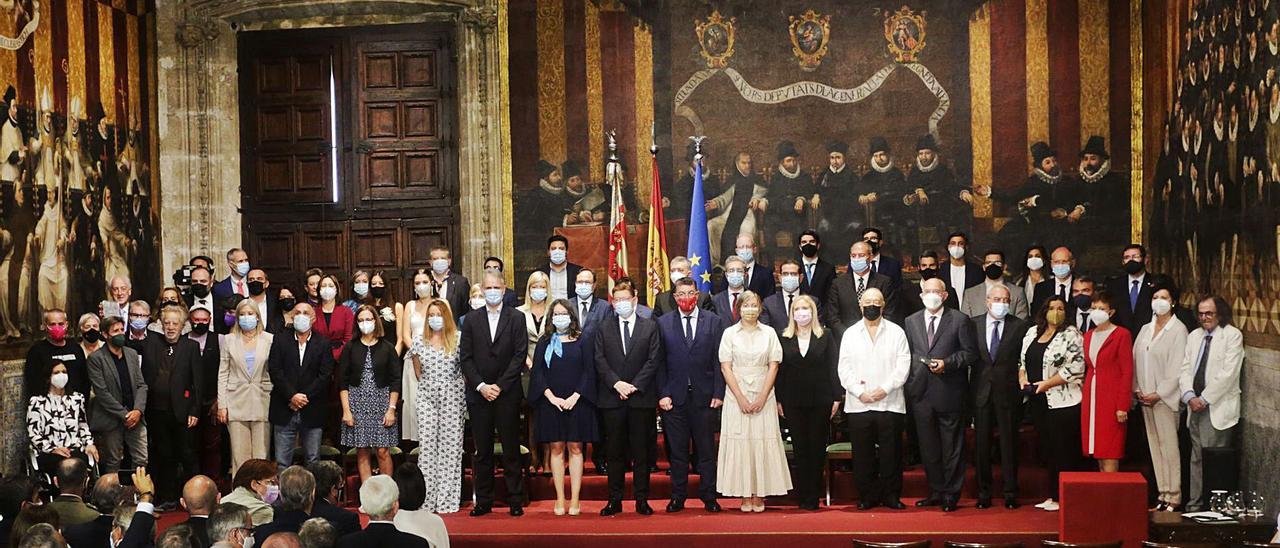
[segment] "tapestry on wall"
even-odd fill
[[[53,308],[65,310],[74,331],[78,317],[85,312],[101,313],[104,302],[111,313],[124,314],[110,305],[112,285],[119,291],[131,284],[132,299],[150,299],[158,293],[158,218],[153,206],[151,121],[148,1],[144,0],[19,0],[0,3],[0,79],[5,117],[0,129],[0,357],[20,357],[31,340],[42,337],[42,313]]]

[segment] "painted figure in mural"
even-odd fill
[[[815,198],[826,196],[830,205],[822,210],[818,227],[819,233],[831,235],[831,249],[847,249],[853,242],[840,229],[848,220],[847,210],[842,205],[843,201],[837,198],[854,195],[857,178],[853,169],[848,166],[848,143],[834,139],[826,144],[829,165],[827,169],[822,171],[818,181]]]
[[[813,227],[813,215],[820,202],[816,187],[810,174],[805,173],[800,163],[800,157],[793,142],[783,141],[777,144],[777,165],[770,182],[768,194],[769,203],[775,204],[775,209],[769,216],[770,221],[763,243],[767,246],[772,246],[774,252],[790,256],[790,250],[797,246],[800,232]]]
[[[84,114],[82,110],[82,104],[79,97],[74,97],[70,102],[66,131],[64,136],[63,157],[63,175],[68,193],[69,202],[75,203],[80,201],[86,189],[85,167],[88,163],[83,157],[82,142],[80,132],[80,122]]]
[[[565,188],[572,202],[563,221],[563,226],[585,226],[598,225],[606,220],[610,197],[599,186],[589,184],[583,176],[577,161],[567,159],[561,166],[560,170],[565,182]]]
[[[525,192],[521,195],[522,226],[528,223],[529,229],[539,235],[549,235],[554,228],[562,224],[564,215],[572,202],[566,189],[560,168],[544,159],[540,159],[537,165],[538,187]]]
[[[768,203],[767,196],[768,188],[761,175],[753,171],[751,154],[744,152],[740,152],[736,155],[734,168],[724,182],[721,192],[713,197],[709,197],[705,207],[708,219],[708,231],[713,262],[719,264],[725,252],[734,249],[734,242],[739,234],[749,235],[755,239],[757,227],[757,216],[762,215]]]
[[[1102,136],[1090,136],[1081,154],[1078,175],[1081,188],[1087,199],[1087,212],[1081,219],[1090,245],[1121,245],[1128,243],[1129,235],[1124,228],[1130,216],[1130,205],[1129,186],[1126,178],[1111,169],[1111,161]],[[1218,146],[1219,156],[1226,158],[1225,146]],[[1218,175],[1225,178],[1225,161]]]
[[[686,148],[685,160],[689,169],[683,173],[673,186],[665,185],[663,189],[663,195],[667,203],[666,219],[687,219],[690,214],[693,186],[696,166],[693,160],[697,149],[691,141]],[[720,184],[718,179],[709,168],[708,142],[705,138],[702,142],[703,192],[704,197],[719,194]]]
[[[1001,231],[1002,236],[1016,247],[1023,247],[1034,243],[1053,242],[1076,249],[1077,224],[1085,213],[1086,198],[1076,180],[1064,176],[1055,151],[1046,142],[1035,142],[1030,148],[1033,160],[1030,174],[1021,187],[1014,189],[991,190],[984,187],[983,192],[1000,202],[1016,205],[1016,213]]]
[[[131,246],[123,226],[116,220],[122,200],[114,195],[119,191],[110,185],[103,185],[102,190],[102,203],[98,221],[98,236],[103,245],[103,251],[102,255],[104,267],[103,277],[104,283],[116,277],[131,279],[128,258],[128,251]]]
[[[54,132],[53,107],[50,92],[47,88],[41,96],[41,108],[36,135],[31,138],[28,144],[29,160],[33,169],[32,181],[35,191],[33,196],[35,200],[34,207],[39,211],[51,198],[52,189],[61,187],[61,159],[62,154],[60,141]]]
[[[900,197],[907,191],[904,173],[894,164],[890,146],[882,135],[870,138],[868,170],[862,178],[855,194],[857,206],[846,211],[857,211],[865,226],[873,226],[881,228],[894,235],[895,240],[900,239],[905,232],[905,207]]]
[[[139,162],[139,142],[140,130],[135,119],[132,126],[126,130],[125,146],[120,155],[117,168],[127,198],[126,223],[125,230],[129,243],[130,270],[134,272],[156,272],[159,267],[156,248],[154,244],[156,236],[149,192],[149,174],[147,166]],[[147,276],[138,280],[138,290],[141,295],[156,295],[160,289],[156,276]]]
[[[76,202],[71,217],[71,244],[70,261],[73,266],[72,275],[75,299],[72,305],[73,317],[86,312],[95,312],[102,297],[106,292],[106,281],[103,271],[103,245],[98,228],[98,206],[92,192],[84,192]]]
[[[916,144],[916,160],[906,178],[906,194],[902,196],[902,202],[906,208],[901,222],[902,256],[916,256],[925,249],[934,249],[943,243],[943,237],[957,231],[968,232],[972,214],[973,194],[957,181],[955,175],[940,157],[938,144],[932,135],[926,134],[918,138]]]
[[[10,305],[10,262],[13,255],[14,241],[10,231],[5,226],[4,216],[0,214],[0,339],[20,337],[20,332],[14,320],[13,311]]]
[[[67,231],[68,226],[63,216],[61,187],[54,186],[51,190],[44,212],[36,226],[34,237],[29,240],[28,257],[38,257],[38,302],[41,312],[55,308],[66,310],[68,273],[66,257]]]
[[[95,180],[99,189],[113,188],[121,189],[118,173],[116,137],[101,103],[95,103],[91,115],[96,124],[96,130],[92,136],[90,146],[90,153],[92,164],[89,171],[91,178]],[[104,200],[101,207],[106,210],[116,205]]]

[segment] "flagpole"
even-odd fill
[[[665,212],[663,208],[663,198],[657,158],[656,130],[651,124],[651,154],[652,176],[650,196],[648,227],[648,239],[646,248],[647,302],[651,307],[655,305],[659,294],[667,290],[670,276],[665,227]]]

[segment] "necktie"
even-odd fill
[[[991,335],[988,350],[989,356],[993,362],[998,350],[1001,338],[1000,333],[1000,327],[1001,321],[995,321]]]
[[[623,330],[624,334],[622,342],[623,351],[624,355],[628,354],[629,350],[628,346],[631,333],[629,326],[629,321],[623,320]]]
[[[243,280],[239,280],[241,281],[237,281],[237,287],[236,292],[242,295],[247,295],[247,292],[245,288],[245,284]]]
[[[1065,301],[1067,298],[1065,284],[1058,284],[1058,293]]]
[[[691,343],[694,335],[691,321],[693,317],[690,315],[684,315],[685,325],[685,334],[686,342]]]
[[[812,285],[812,277],[813,273],[814,263],[807,263],[806,266],[806,281]]]
[[[856,295],[859,301],[865,289],[865,277],[857,277],[857,284]]]
[[[871,267],[870,271],[874,273],[878,273],[878,264],[877,266],[878,261],[872,259],[870,267],[871,265]]]
[[[1082,331],[1087,331],[1089,328],[1088,312],[1081,312],[1080,315],[1079,329]]]
[[[581,304],[582,311],[581,314],[580,322],[585,322],[586,318],[588,314],[588,301],[582,301]]]
[[[787,317],[790,318],[791,313],[791,309],[792,303],[794,296],[793,294],[786,295],[787,299]]]
[[[927,341],[930,347],[932,347],[936,333],[936,322],[937,316],[929,316],[929,322],[927,332]]]
[[[438,281],[432,280],[433,290],[433,294],[437,296],[443,297],[441,290],[442,282]]]
[[[1136,304],[1138,299],[1139,291],[1139,281],[1134,279],[1131,283],[1131,287],[1129,293],[1129,299],[1131,307],[1130,310],[1132,311],[1136,309]]]
[[[1196,396],[1200,396],[1206,385],[1206,372],[1212,339],[1212,335],[1206,335],[1204,338],[1204,344],[1200,359],[1193,380],[1193,390]]]
[[[738,293],[730,293],[730,309],[732,313],[732,316],[735,321],[738,319],[738,313],[736,307],[736,301],[738,297]]]

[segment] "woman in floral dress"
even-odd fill
[[[417,336],[409,350],[418,382],[418,394],[415,402],[419,447],[418,465],[426,481],[427,493],[422,509],[440,513],[450,513],[459,511],[461,492],[465,397],[464,378],[461,371],[458,350],[459,335],[449,304],[441,299],[433,299],[427,307],[427,336]]]

